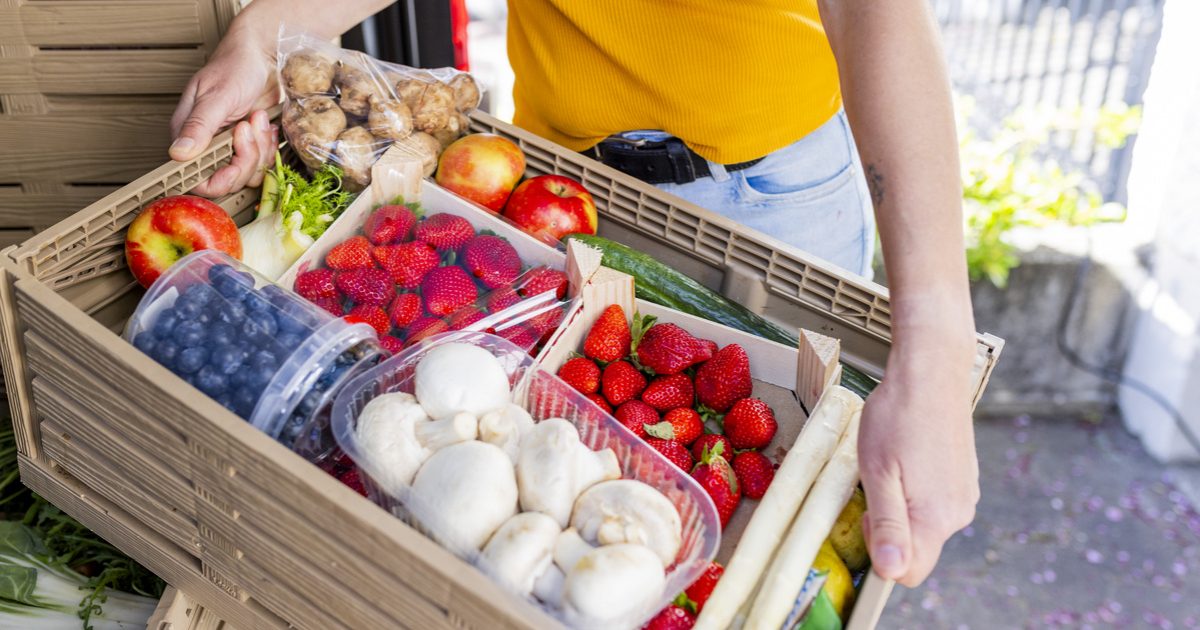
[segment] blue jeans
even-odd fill
[[[729,173],[720,165],[709,163],[712,175],[687,184],[658,184],[660,188],[856,274],[870,277],[875,239],[875,225],[872,205],[859,157],[844,112],[840,112],[804,138],[767,156],[754,166]],[[663,136],[660,132],[634,132],[626,135],[633,137]]]

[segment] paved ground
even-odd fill
[[[974,524],[949,542],[935,574],[917,590],[896,589],[878,627],[882,628],[988,629],[993,628],[1200,628],[1200,467],[1163,467],[1149,458],[1115,418],[1097,422],[1021,418],[981,421],[978,428],[983,497]]]

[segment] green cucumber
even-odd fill
[[[797,334],[769,321],[740,304],[732,301],[702,285],[690,277],[656,260],[652,257],[622,244],[594,235],[572,234],[565,237],[596,248],[603,252],[603,265],[635,277],[636,297],[644,300],[709,320],[792,347],[798,346]],[[878,383],[861,372],[843,364],[842,384],[864,398]]]

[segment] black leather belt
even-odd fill
[[[708,161],[693,151],[677,137],[659,141],[610,137],[584,153],[620,171],[651,184],[669,183],[686,184],[711,175]],[[727,171],[736,171],[751,167],[763,159],[758,159],[724,166]]]

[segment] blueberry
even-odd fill
[[[227,302],[224,306],[216,315],[217,321],[235,325],[241,322],[246,315],[247,310],[242,302]]]
[[[233,269],[230,265],[223,263],[218,263],[209,268],[208,273],[208,278],[210,282],[214,282],[219,278],[233,271]]]
[[[223,275],[216,278],[213,282],[213,286],[219,294],[227,298],[233,300],[241,300],[252,290],[253,280],[247,276],[239,275],[240,271],[234,273]]]
[[[245,353],[243,349],[236,346],[227,345],[214,347],[209,356],[209,365],[220,373],[227,376],[235,373],[241,367]]]
[[[176,312],[173,308],[166,308],[157,317],[154,322],[153,327],[154,334],[158,337],[163,338],[169,337],[174,330],[180,319]]]
[[[209,350],[203,346],[184,348],[179,354],[176,360],[175,366],[177,371],[183,374],[192,374],[198,372],[205,364],[208,360],[209,356]]]
[[[137,349],[146,354],[152,354],[157,341],[154,335],[148,331],[143,331],[134,337],[133,344]]]
[[[242,303],[245,307],[247,312],[261,312],[270,311],[273,307],[267,299],[257,293],[248,293],[243,299]]]
[[[206,327],[213,323],[216,319],[215,314],[209,310],[202,310],[200,313],[196,314],[192,320]]]
[[[300,337],[296,335],[288,333],[279,334],[275,339],[275,345],[278,351],[279,357],[287,357],[298,348],[302,341]]]
[[[269,312],[258,312],[247,315],[243,321],[240,328],[244,337],[249,340],[253,340],[257,338],[273,338],[279,330],[274,317]]]
[[[159,340],[155,346],[152,356],[157,362],[166,367],[173,369],[175,360],[180,350],[180,346],[169,340]]]
[[[249,418],[252,414],[257,403],[260,392],[252,388],[243,386],[234,391],[233,402],[237,413],[245,418]]]
[[[186,347],[192,347],[201,345],[204,342],[206,329],[202,323],[194,321],[183,321],[175,327],[173,338],[180,345]]]
[[[262,287],[259,291],[263,297],[267,299],[272,305],[281,308],[285,307],[291,300],[287,293],[281,288],[273,284]]]
[[[268,350],[259,350],[251,355],[249,363],[254,368],[268,368],[272,370],[278,367],[279,361],[276,355]]]
[[[205,365],[195,374],[196,386],[203,392],[215,398],[225,393],[227,386],[227,381],[226,377],[210,365]]]
[[[174,310],[182,319],[189,319],[193,318],[198,314],[203,311],[205,304],[192,300],[188,300],[181,296],[174,304]]]
[[[236,413],[233,397],[229,393],[224,393],[214,398],[217,402],[227,409],[235,413]]]
[[[227,323],[222,323],[218,322],[209,328],[208,337],[208,342],[214,346],[227,345],[231,345],[239,342],[238,331],[235,327]]]
[[[256,390],[260,390],[266,386],[275,375],[277,368],[270,365],[262,366],[250,366],[244,370],[244,380],[245,386],[250,387]]]
[[[278,326],[279,331],[284,333],[299,334],[307,332],[308,328],[303,322],[292,316],[282,312],[277,312],[274,318]]]

